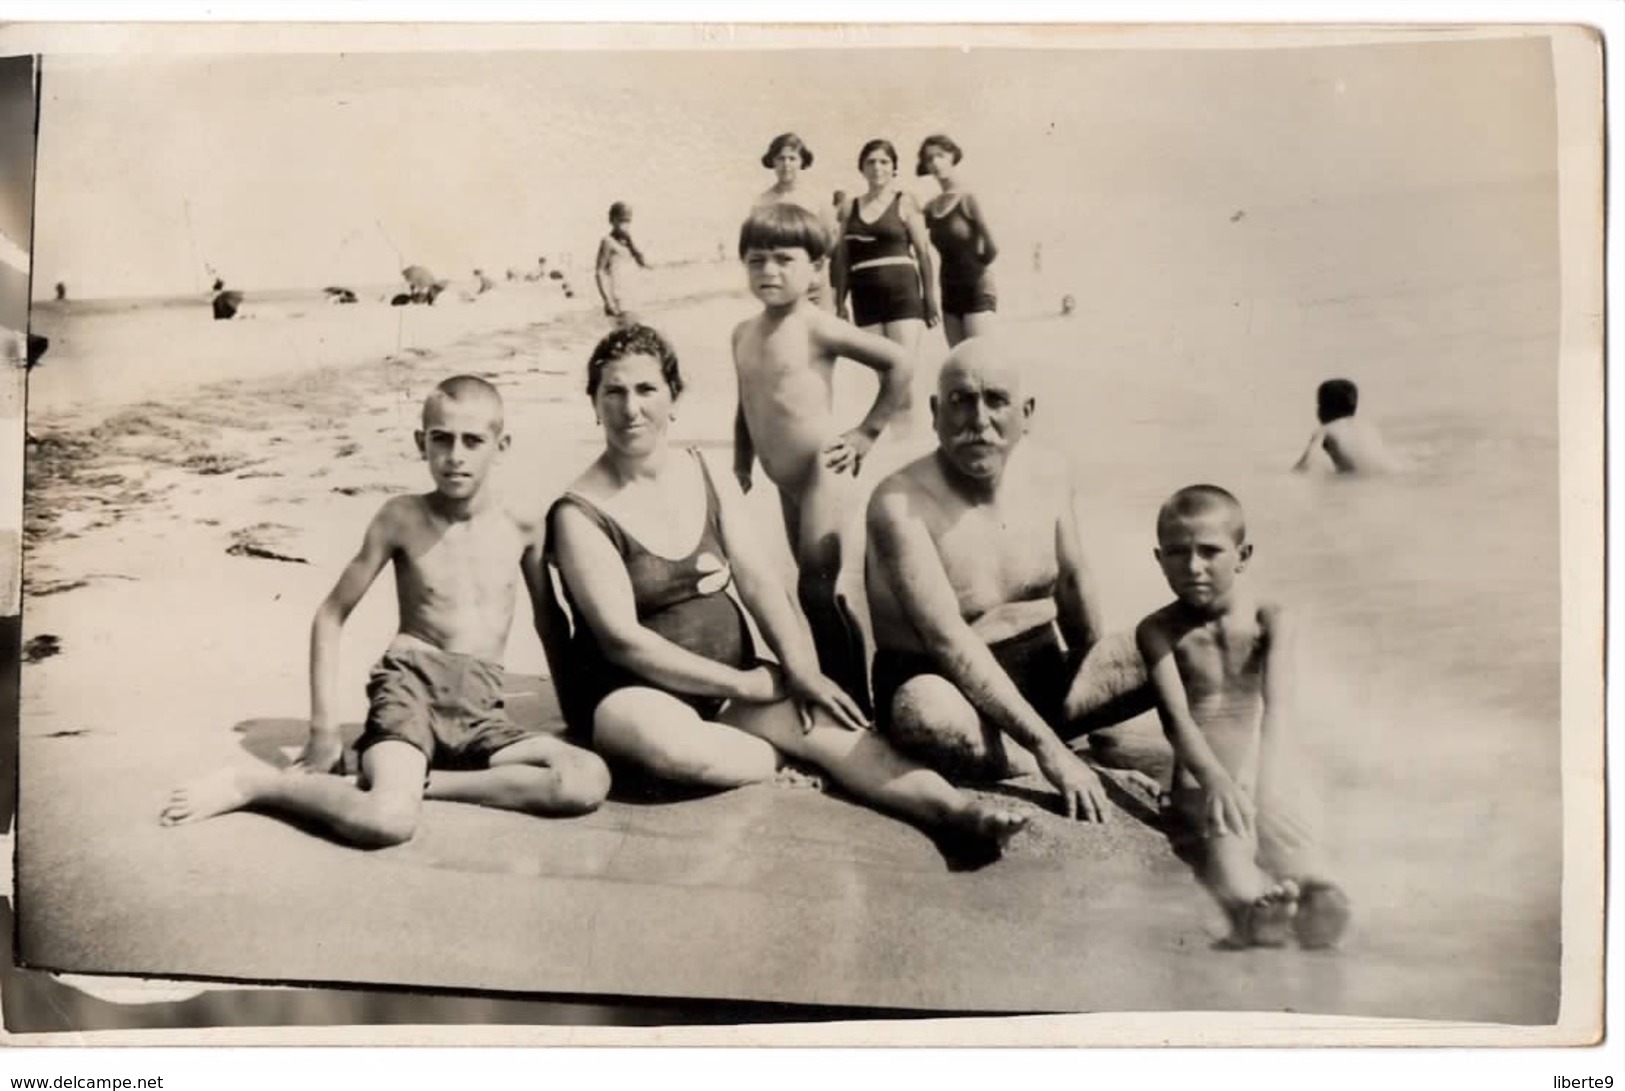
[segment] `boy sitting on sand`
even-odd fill
[[[1305,450],[1293,468],[1297,473],[1311,469],[1315,452],[1322,449],[1338,473],[1392,472],[1402,468],[1399,461],[1388,448],[1379,431],[1370,423],[1355,417],[1358,401],[1358,388],[1351,380],[1333,379],[1321,384],[1317,391],[1317,414],[1320,424],[1313,432]]]
[[[1327,877],[1307,828],[1285,805],[1284,733],[1293,729],[1290,695],[1293,682],[1291,621],[1282,606],[1257,602],[1239,577],[1251,556],[1241,506],[1229,492],[1209,484],[1181,488],[1158,512],[1156,557],[1177,599],[1140,622],[1135,636],[1155,689],[1159,714],[1176,758],[1169,816],[1200,877],[1228,914],[1232,927],[1229,946],[1280,946],[1294,930],[1302,947],[1334,946],[1348,924],[1349,906],[1343,891]]]
[[[311,822],[348,843],[369,848],[400,844],[414,835],[423,798],[452,800],[544,815],[574,815],[592,811],[606,796],[610,776],[599,757],[553,736],[520,729],[504,713],[501,660],[512,622],[517,561],[535,594],[537,578],[545,579],[537,527],[505,510],[486,482],[492,466],[509,444],[499,392],[479,377],[459,376],[442,382],[425,401],[417,444],[436,486],[427,494],[392,498],[374,515],[361,547],[315,614],[310,651],[312,711],[309,737],[299,760],[287,770],[225,768],[175,791],[160,820],[171,826],[253,806]],[[341,758],[342,742],[332,708],[341,628],[387,563],[394,562],[400,619],[398,634],[370,675],[368,720],[356,747],[361,767],[358,781],[330,774]]]
[[[815,637],[823,673],[837,681],[866,711],[870,706],[861,633],[836,590],[843,558],[842,525],[857,503],[844,473],[856,476],[875,441],[893,417],[909,408],[911,385],[910,357],[893,341],[861,331],[807,301],[807,290],[821,270],[830,246],[829,232],[815,215],[796,205],[779,203],[754,208],[742,227],[739,246],[752,294],[763,306],[762,313],[738,325],[731,338],[739,390],[735,432],[735,473],[743,490],[750,490],[752,461],[759,456],[769,478],[778,486],[790,546],[798,564],[798,596]],[[831,424],[833,368],[838,355],[878,371],[881,385],[870,411],[856,427],[835,436]]]

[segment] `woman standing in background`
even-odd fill
[[[999,253],[974,195],[959,186],[955,171],[962,158],[962,150],[945,134],[928,135],[919,148],[916,175],[934,177],[943,191],[925,206],[925,223],[941,262],[941,299],[946,338],[950,347],[991,331],[997,300],[995,285],[989,267]]]
[[[924,327],[937,324],[939,311],[925,226],[916,200],[896,187],[897,153],[892,143],[878,138],[863,145],[858,163],[868,185],[867,192],[850,202],[845,214],[833,272],[837,314],[846,318],[849,297],[852,321],[866,331],[882,334],[913,355]]]
[[[801,172],[811,167],[815,158],[811,150],[794,132],[786,132],[775,137],[760,160],[763,166],[775,172],[775,184],[757,196],[752,208],[781,203],[795,204],[814,214],[829,233],[831,252],[836,241],[836,225],[831,209],[801,180]],[[828,269],[818,273],[809,289],[807,298],[824,309],[829,309]]]

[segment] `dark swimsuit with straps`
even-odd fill
[[[945,314],[960,315],[996,311],[996,293],[989,268],[977,256],[978,231],[970,215],[965,209],[966,197],[962,195],[949,211],[933,217],[928,206],[926,213],[927,230],[940,259],[941,306]]]
[[[854,323],[865,326],[911,318],[923,319],[925,314],[918,267],[911,254],[911,239],[898,207],[903,196],[900,192],[895,195],[883,214],[872,224],[858,215],[859,201],[854,200],[848,212],[843,237],[846,253],[847,277]],[[897,262],[860,269],[852,268],[875,259],[908,258],[908,262]]]
[[[575,507],[604,532],[622,558],[633,589],[639,624],[693,653],[741,669],[755,661],[753,643],[744,613],[726,590],[732,578],[722,543],[718,498],[699,452],[689,449],[700,466],[708,505],[700,539],[687,555],[675,561],[650,552],[609,515],[586,498],[568,493],[558,499],[548,513],[550,539],[554,516],[564,504]],[[565,586],[565,598],[576,621],[569,648],[570,669],[566,677],[553,679],[570,734],[590,740],[594,713],[599,703],[613,691],[632,686],[662,687],[608,661]],[[726,702],[723,698],[671,693],[706,719],[714,719]]]

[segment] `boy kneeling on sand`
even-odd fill
[[[509,445],[500,394],[483,379],[460,375],[442,382],[425,402],[416,442],[435,482],[433,492],[387,500],[369,525],[360,549],[318,610],[312,627],[310,660],[312,705],[310,735],[300,758],[289,770],[224,768],[176,790],[161,816],[163,825],[177,825],[248,807],[308,821],[357,847],[385,847],[413,837],[424,798],[465,802],[547,816],[574,815],[594,810],[607,795],[610,775],[599,757],[551,735],[524,730],[508,719],[503,704],[501,659],[512,624],[516,560],[534,597],[545,575],[538,524],[508,511],[486,483],[493,465]],[[398,633],[370,675],[368,720],[357,746],[361,770],[357,781],[331,773],[342,757],[342,742],[332,709],[341,627],[389,562],[394,562],[400,620]]]
[[[1156,557],[1176,599],[1141,621],[1135,636],[1155,689],[1159,714],[1176,758],[1169,813],[1175,840],[1231,920],[1230,946],[1281,946],[1294,931],[1302,947],[1335,946],[1349,922],[1349,903],[1342,889],[1329,879],[1309,828],[1286,804],[1285,733],[1297,729],[1290,700],[1293,679],[1291,621],[1283,606],[1258,602],[1239,578],[1252,553],[1239,503],[1229,492],[1210,484],[1181,488],[1158,512]]]

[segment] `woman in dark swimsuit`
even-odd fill
[[[950,348],[967,339],[990,332],[997,305],[996,290],[989,267],[999,253],[974,195],[960,188],[954,172],[962,157],[961,149],[947,135],[935,134],[921,142],[915,174],[934,177],[943,191],[925,206],[925,220],[930,238],[940,257],[942,310],[946,337]]]
[[[787,132],[774,137],[760,163],[775,173],[775,184],[756,197],[752,205],[753,210],[762,206],[782,203],[793,204],[803,208],[814,215],[830,234],[830,250],[835,245],[837,210],[829,209],[802,178],[801,172],[812,167],[813,152],[795,133]],[[808,292],[808,299],[821,309],[830,309],[827,269],[817,271]]]
[[[838,316],[847,318],[849,298],[851,320],[863,330],[883,335],[913,354],[924,329],[939,322],[938,298],[925,227],[916,200],[896,187],[897,152],[888,140],[876,139],[864,144],[858,164],[868,184],[867,192],[850,202],[844,213],[832,274]]]
[[[677,783],[724,788],[770,779],[786,755],[817,765],[856,798],[920,824],[1004,843],[1026,820],[960,792],[938,776],[903,759],[867,727],[852,700],[821,672],[807,625],[749,526],[742,495],[728,473],[713,473],[697,451],[670,448],[666,434],[682,384],[675,355],[658,332],[633,324],[601,340],[589,362],[588,390],[604,430],[606,449],[550,509],[545,557],[557,570],[565,597],[537,603],[537,622],[569,729],[613,761]],[[729,586],[753,615],[782,667],[756,659],[744,615]],[[531,587],[552,588],[550,573],[531,573]]]

